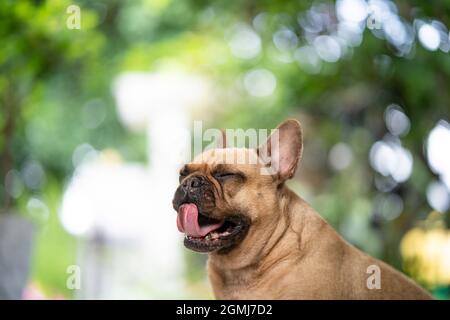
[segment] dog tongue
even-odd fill
[[[210,232],[219,228],[222,226],[223,222],[214,223],[200,226],[198,222],[198,209],[196,205],[192,203],[188,203],[180,206],[178,210],[177,223],[178,230],[185,233],[190,236],[195,237],[204,237]]]

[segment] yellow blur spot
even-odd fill
[[[422,227],[417,227],[412,229],[406,233],[401,242],[400,248],[404,263],[405,270],[418,280],[431,286],[442,285],[450,285],[450,230],[446,229],[442,220],[442,216],[438,213],[432,212]]]

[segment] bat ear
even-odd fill
[[[260,157],[271,169],[272,174],[276,174],[282,182],[293,177],[296,171],[300,159],[302,155],[303,144],[302,137],[302,130],[300,122],[294,119],[288,119],[280,124],[272,133],[265,143],[260,146],[257,151]]]

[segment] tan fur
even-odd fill
[[[226,165],[244,173],[247,178],[244,184],[227,182],[217,188],[223,187],[223,195],[217,194],[216,207],[213,214],[216,218],[231,209],[240,211],[249,217],[252,223],[248,233],[243,241],[226,254],[214,252],[209,254],[208,265],[209,278],[216,298],[221,299],[430,299],[430,295],[405,276],[384,263],[365,254],[344,240],[308,204],[289,189],[284,182],[278,184],[271,175],[260,175],[260,168],[264,165],[259,161],[255,164],[229,164],[229,160],[241,156],[247,159],[258,157],[254,150],[242,149],[217,149],[207,151],[187,166],[208,176],[219,165],[224,165],[224,154],[229,157]],[[381,289],[367,289],[367,280],[369,276],[366,269],[371,265],[377,265],[381,270]]]

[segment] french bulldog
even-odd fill
[[[273,140],[273,134],[259,147],[254,149],[240,148],[218,148],[207,150],[182,167],[180,174],[180,182],[173,199],[173,206],[177,213],[177,228],[185,234],[184,245],[194,251],[208,253],[208,274],[216,299],[431,299],[430,295],[411,280],[385,263],[364,253],[346,241],[309,205],[286,186],[285,181],[293,177],[302,154],[302,128],[297,120],[289,119],[277,126],[277,139]]]

